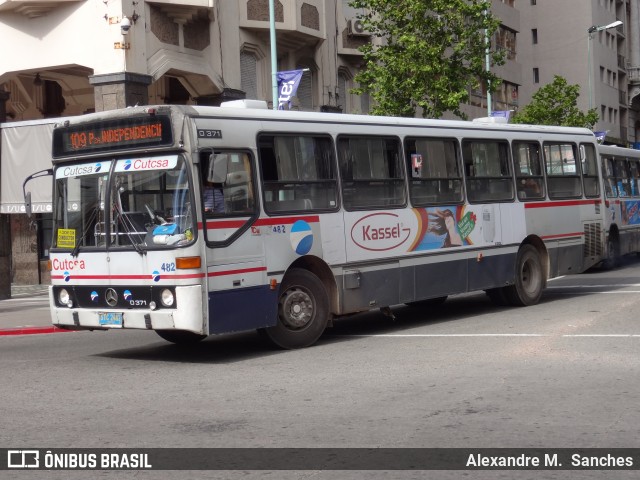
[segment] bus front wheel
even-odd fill
[[[165,340],[178,345],[189,345],[197,343],[208,336],[194,333],[189,331],[177,330],[156,330],[156,332],[159,336]]]
[[[269,340],[280,348],[289,349],[303,348],[314,344],[325,330],[329,319],[329,300],[323,283],[315,274],[303,269],[293,269],[285,275],[281,285],[278,304],[278,321],[276,325],[262,330],[262,332]]]
[[[524,245],[519,251],[517,256],[516,267],[515,284],[505,288],[505,294],[512,305],[519,306],[527,306],[537,304],[541,296],[545,282],[544,271],[539,253],[536,248],[531,245]]]

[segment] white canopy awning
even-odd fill
[[[0,213],[25,213],[25,206],[22,186],[26,177],[38,171],[52,168],[51,150],[52,146],[52,132],[55,124],[63,119],[57,118],[44,120],[4,123],[0,124],[1,155],[0,162]],[[32,196],[32,213],[48,213],[52,211],[52,199],[53,181],[51,176],[44,176],[30,181],[26,187]]]

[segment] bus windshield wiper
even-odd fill
[[[120,222],[123,226],[126,234],[134,249],[141,255],[145,255],[147,251],[142,248],[141,244],[138,243],[134,237],[140,237],[140,234],[133,228],[135,227],[131,221],[123,211],[119,211],[119,218]]]
[[[96,219],[100,209],[98,204],[92,211],[88,219],[85,227],[81,235],[77,240],[75,245],[71,252],[71,257],[78,257],[79,251],[81,244],[84,240],[89,231],[92,226],[93,221]]]

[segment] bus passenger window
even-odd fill
[[[603,156],[602,159],[602,172],[604,180],[605,194],[607,198],[613,198],[617,197],[617,193],[616,182],[613,165],[613,157]]]
[[[406,202],[406,198],[400,152],[400,144],[397,138],[373,137],[354,137],[340,136],[338,140],[338,152],[342,182],[342,188],[344,204],[346,209],[385,209],[403,207]]]
[[[515,141],[512,146],[514,166],[516,177],[517,196],[521,201],[540,200],[545,198],[544,178],[541,161],[540,146],[537,142],[527,142]]]
[[[470,202],[496,202],[513,200],[514,196],[513,180],[511,174],[508,143],[503,141],[464,140],[463,145],[463,155],[466,177],[467,195]]]
[[[595,148],[593,144],[581,144],[580,149],[581,163],[584,187],[585,196],[594,198],[599,196],[600,192],[599,183],[597,162]]]
[[[413,206],[424,206],[432,204],[448,204],[462,202],[462,181],[459,164],[458,145],[456,139],[420,138],[411,138],[406,140],[406,163],[409,174],[410,196]]]
[[[614,162],[614,169],[616,180],[617,192],[619,197],[627,197],[631,196],[630,174],[627,159],[617,158]]]
[[[640,179],[640,167],[637,161],[630,160],[629,162],[631,177],[631,195],[635,197],[640,196],[640,183],[639,185]]]
[[[575,144],[569,143],[544,143],[544,159],[547,178],[549,197],[553,199],[574,198],[578,198],[582,196],[582,185],[580,171],[578,164],[576,148]]]
[[[332,211],[338,209],[337,190],[337,179],[332,138],[324,136],[275,135],[261,135],[258,141],[263,187],[265,212],[270,213],[284,213],[298,211]]]

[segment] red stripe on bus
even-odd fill
[[[564,207],[565,206],[591,205],[595,205],[599,203],[599,199],[595,200],[578,200],[556,201],[549,202],[531,203],[525,203],[525,209],[536,208]]]
[[[279,217],[263,218],[258,219],[252,226],[268,226],[281,225],[285,224],[288,225],[295,223],[296,221],[301,220],[311,223],[319,223],[319,215],[313,215],[311,216]],[[237,229],[243,227],[247,222],[244,220],[210,220],[206,222],[207,229]],[[203,224],[199,222],[197,227],[201,229]]]
[[[238,274],[247,273],[266,271],[268,269],[265,267],[254,267],[252,268],[240,269],[210,272],[207,275],[210,277],[222,276]]]
[[[584,232],[574,232],[576,233],[571,233],[559,234],[553,235],[541,236],[542,239],[554,239],[558,238],[575,237],[579,237],[584,236]]]
[[[74,280],[150,280],[154,277],[151,275],[78,275],[72,274],[68,276]],[[205,278],[205,273],[193,273],[191,274],[160,274],[161,279],[182,279]],[[66,277],[59,275],[51,275],[51,279],[56,280],[61,280]]]

